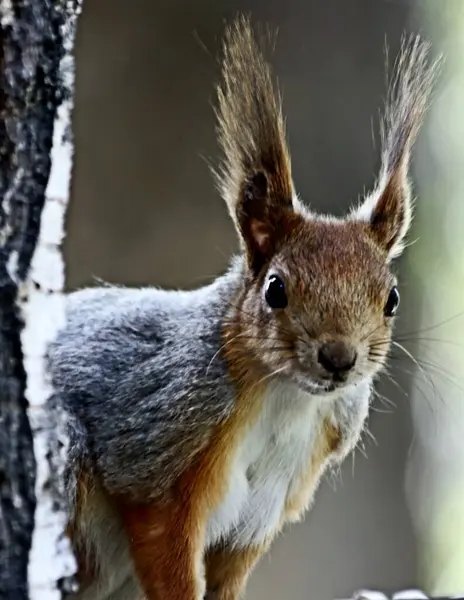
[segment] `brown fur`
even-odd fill
[[[89,584],[96,576],[94,555],[90,548],[85,547],[80,534],[80,525],[87,511],[95,512],[95,508],[91,499],[93,484],[92,478],[85,469],[81,469],[77,478],[76,501],[76,509],[72,520],[68,523],[67,530],[67,534],[73,542],[74,550],[78,568],[78,578],[79,586],[82,588]]]
[[[173,600],[197,600],[200,596],[201,590],[198,572],[201,566],[201,536],[202,514],[192,510],[190,505],[174,501],[164,506],[154,505],[139,506],[129,505],[121,507],[122,519],[128,535],[133,563],[143,589],[148,599],[169,598]],[[184,477],[184,483],[189,484],[188,480]]]
[[[287,214],[292,212],[293,188],[289,155],[285,138],[285,130],[280,98],[275,92],[269,65],[261,52],[248,19],[241,17],[226,31],[223,49],[223,83],[218,89],[218,135],[224,156],[224,161],[216,176],[219,188],[226,201],[231,215],[246,242],[244,248],[254,269],[258,269],[273,252],[276,238],[284,235],[290,224]]]
[[[369,231],[375,241],[389,252],[394,248],[399,232],[408,227],[408,222],[409,216],[406,210],[397,210],[397,206],[403,196],[403,184],[401,172],[393,174],[384,187],[377,203],[376,208],[372,216]]]
[[[247,287],[242,297],[235,301],[230,313],[225,336],[226,353],[233,369],[241,369],[256,381],[272,370],[286,366],[285,373],[292,374],[296,362],[303,361],[311,373],[318,376],[319,368],[312,351],[320,342],[339,336],[358,345],[363,340],[364,349],[359,368],[377,370],[377,365],[369,362],[370,343],[376,346],[376,354],[386,355],[391,334],[391,321],[383,317],[383,309],[394,280],[386,263],[386,255],[373,239],[366,224],[361,222],[333,222],[321,220],[310,220],[296,214],[291,219],[292,227],[291,238],[283,238],[272,258]],[[289,310],[268,312],[262,293],[265,274],[270,272],[277,272],[284,281],[289,304]]]
[[[203,533],[208,517],[219,504],[226,490],[227,479],[235,449],[244,435],[244,431],[251,425],[258,412],[262,395],[260,387],[254,385],[244,386],[237,402],[237,409],[234,414],[217,432],[207,449],[202,453],[193,466],[180,479],[174,489],[172,501],[165,505],[151,504],[144,506],[121,504],[121,514],[129,537],[132,557],[139,577],[148,599],[168,598],[172,600],[197,600],[201,589],[201,567],[203,555]]]
[[[370,233],[391,259],[398,256],[404,248],[404,239],[411,224],[413,209],[408,173],[411,151],[417,137],[429,104],[430,95],[440,71],[442,57],[429,61],[430,45],[421,40],[419,36],[403,37],[400,53],[395,62],[389,84],[384,113],[381,123],[381,154],[382,162],[377,187],[361,208],[362,216],[371,223]],[[359,218],[359,213],[354,215]]]
[[[236,600],[243,592],[248,578],[259,560],[267,551],[271,542],[257,546],[250,547],[243,549],[235,549],[228,547],[218,548],[207,553],[205,560],[207,588],[207,600]]]

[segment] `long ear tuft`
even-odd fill
[[[285,129],[280,96],[275,89],[270,68],[255,37],[248,17],[240,16],[226,30],[223,47],[222,64],[222,82],[218,87],[217,129],[219,141],[223,154],[222,166],[215,174],[218,186],[239,232],[252,266],[257,269],[270,257],[286,228],[286,217],[292,213],[293,190],[289,155],[285,138]]]
[[[373,234],[380,246],[387,252],[390,259],[400,255],[404,246],[404,239],[412,220],[412,196],[409,178],[409,167],[411,151],[423,121],[442,58],[429,62],[430,45],[418,36],[408,38],[403,37],[400,52],[394,65],[393,74],[389,84],[386,105],[381,125],[381,167],[377,187],[354,213],[355,217],[369,222]]]

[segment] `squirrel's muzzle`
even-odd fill
[[[333,340],[322,343],[318,353],[318,361],[324,369],[334,376],[334,379],[343,379],[354,366],[356,362],[357,356],[356,350],[352,345],[341,340]]]

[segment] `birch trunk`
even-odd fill
[[[44,351],[64,320],[63,291],[64,272],[60,249],[72,167],[72,146],[70,124],[74,78],[72,51],[79,4],[78,0],[0,0],[0,446],[0,597],[4,600],[57,600],[72,587],[75,564],[65,533],[66,516],[62,502],[61,473],[66,447],[64,416],[45,411],[45,402],[52,393],[44,368]]]

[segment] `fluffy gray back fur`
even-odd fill
[[[82,463],[98,471],[99,479],[109,491],[141,499],[165,494],[170,486],[208,441],[214,427],[227,418],[234,406],[235,390],[228,376],[227,367],[219,352],[221,347],[220,327],[228,307],[239,291],[243,277],[238,261],[228,273],[210,285],[194,291],[166,291],[154,289],[104,288],[88,289],[69,294],[67,324],[49,350],[48,359],[56,396],[53,401],[63,403],[70,415],[69,426],[71,439],[67,474],[69,491],[72,497],[77,471]]]

